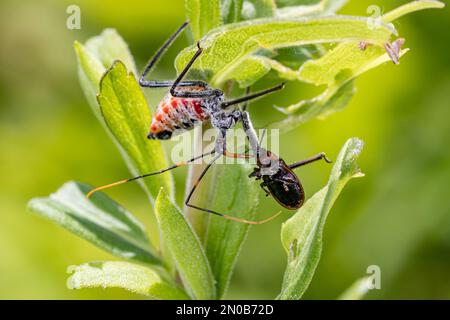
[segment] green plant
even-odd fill
[[[201,40],[205,52],[193,69],[196,76],[207,80],[215,87],[224,87],[236,82],[241,89],[256,82],[272,71],[278,78],[326,86],[325,90],[317,97],[280,109],[286,116],[281,122],[272,122],[270,126],[288,130],[310,119],[327,116],[345,107],[354,93],[354,79],[363,73],[389,60],[383,46],[398,34],[391,22],[408,13],[422,9],[444,7],[440,1],[414,1],[382,16],[374,28],[369,27],[371,22],[368,18],[333,15],[347,1],[339,0],[323,0],[313,5],[305,5],[303,0],[291,0],[281,9],[276,6],[287,1],[251,0],[186,0],[187,15],[191,21],[192,41]],[[161,239],[159,247],[150,242],[141,223],[122,207],[104,194],[98,193],[88,200],[85,195],[92,187],[78,182],[68,182],[48,198],[37,198],[30,201],[30,209],[118,257],[129,261],[95,262],[69,268],[68,286],[75,289],[87,287],[119,287],[158,299],[218,299],[225,295],[238,254],[250,226],[215,217],[198,216],[200,221],[188,221],[185,210],[180,210],[174,202],[174,189],[171,172],[139,181],[154,208]],[[146,140],[146,134],[151,118],[149,106],[135,78],[137,72],[134,61],[124,41],[114,30],[107,29],[100,36],[92,38],[85,45],[75,42],[81,84],[91,108],[118,147],[132,175],[155,171],[168,166],[161,142]],[[323,229],[328,213],[343,187],[351,178],[362,176],[355,162],[362,149],[362,142],[354,137],[345,143],[334,165],[327,185],[309,199],[303,207],[283,224],[281,232],[282,244],[289,258],[279,299],[299,299],[308,287],[320,259]],[[253,219],[258,205],[259,186],[246,177],[252,169],[247,165],[229,165],[215,167],[203,194],[197,200],[200,204],[210,202],[219,211],[234,212],[247,219]],[[175,65],[179,71],[195,51],[194,45],[179,53]],[[360,297],[362,279],[342,297]],[[370,44],[364,51],[358,47],[361,41]],[[328,51],[323,43],[335,44]]]

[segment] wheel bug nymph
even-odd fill
[[[204,122],[210,120],[213,127],[219,130],[219,135],[216,146],[216,151],[221,154],[234,156],[231,154],[227,154],[225,144],[226,131],[232,128],[240,118],[240,111],[236,110],[228,111],[231,106],[237,105],[243,102],[259,98],[275,91],[283,89],[285,83],[235,100],[225,101],[223,91],[219,89],[213,89],[205,81],[183,81],[183,79],[194,63],[199,58],[203,51],[199,41],[197,44],[197,51],[182,71],[174,82],[170,81],[163,81],[145,80],[145,78],[156,64],[163,54],[180,34],[187,26],[189,22],[186,21],[163,45],[149,62],[140,78],[139,82],[142,87],[155,88],[170,87],[170,91],[162,100],[157,108],[151,124],[148,136],[149,139],[167,140],[171,138],[175,131],[188,130],[192,129],[196,123]]]
[[[191,130],[195,124],[210,120],[213,127],[219,132],[215,142],[215,149],[189,160],[159,171],[120,181],[91,190],[86,196],[90,197],[94,192],[128,182],[165,172],[190,163],[207,156],[216,154],[209,165],[205,169],[198,181],[193,187],[185,202],[186,206],[202,211],[222,216],[226,218],[243,222],[257,224],[265,221],[258,222],[241,219],[198,207],[189,202],[198,184],[212,164],[222,155],[235,158],[249,158],[250,155],[231,153],[226,150],[226,134],[242,117],[241,111],[237,109],[228,112],[229,107],[258,98],[284,88],[284,83],[262,91],[233,100],[225,101],[224,93],[219,89],[213,89],[205,81],[183,81],[183,79],[196,60],[203,52],[200,43],[197,43],[197,51],[179,75],[175,81],[165,81],[145,80],[146,77],[164,53],[187,26],[189,22],[187,20],[163,45],[149,62],[139,80],[139,84],[143,87],[154,88],[170,88],[170,92],[162,100],[157,108],[149,130],[148,139],[169,140],[176,130]]]

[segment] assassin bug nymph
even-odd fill
[[[269,89],[265,90],[233,100],[225,101],[223,90],[211,88],[206,82],[197,80],[189,81],[182,80],[194,63],[203,52],[199,42],[197,44],[198,50],[184,68],[175,81],[163,81],[145,80],[145,78],[156,64],[161,57],[179,35],[188,25],[190,21],[186,21],[163,45],[149,62],[141,76],[139,82],[142,87],[155,88],[159,88],[170,87],[170,91],[162,100],[157,108],[151,124],[148,136],[149,139],[165,140],[170,139],[176,130],[189,130],[193,128],[196,123],[211,121],[212,126],[218,130],[219,135],[216,141],[216,152],[228,156],[238,156],[234,154],[227,153],[225,143],[226,131],[232,128],[240,118],[240,110],[235,110],[229,111],[229,107],[251,100],[259,98],[265,95],[284,88],[284,83]]]
[[[329,163],[332,163],[323,152],[312,157],[289,165],[281,158],[272,152],[261,147],[249,116],[244,107],[240,117],[252,150],[257,159],[257,166],[249,176],[263,181],[260,185],[262,189],[266,192],[266,196],[270,195],[282,206],[290,210],[295,210],[299,208],[303,205],[305,198],[305,194],[301,182],[293,170],[300,167],[322,159]],[[185,205],[192,208],[211,214],[217,215],[232,220],[249,224],[263,224],[277,217],[281,212],[261,221],[252,221],[227,215],[213,210],[199,207],[191,204],[190,200],[197,187],[209,169],[218,158],[223,155],[217,154],[207,166],[203,170],[199,177],[195,182],[185,201]],[[88,193],[88,197],[96,191],[114,186],[120,184],[159,174],[193,162],[198,159],[215,154],[216,150],[211,151],[186,161],[156,172],[146,174],[94,189]]]
[[[229,219],[250,224],[262,224],[275,218],[279,213],[267,219],[260,221],[251,221],[227,215],[208,209],[201,208],[190,203],[191,198],[198,185],[208,170],[217,159],[223,155],[236,158],[241,157],[248,158],[250,155],[230,153],[226,150],[226,131],[234,127],[237,121],[242,121],[246,132],[253,130],[247,112],[238,110],[226,111],[228,107],[252,100],[283,88],[284,84],[279,85],[269,89],[252,94],[247,93],[244,97],[229,101],[225,101],[222,90],[210,88],[208,84],[202,81],[182,81],[187,72],[202,52],[202,47],[198,44],[198,50],[175,81],[150,81],[145,78],[163,54],[189,23],[185,22],[163,45],[147,65],[139,81],[141,87],[159,88],[170,87],[170,93],[163,99],[158,107],[150,128],[149,139],[156,139],[163,140],[170,139],[174,131],[178,129],[188,130],[193,128],[196,122],[202,122],[211,119],[212,126],[218,130],[219,134],[216,140],[214,150],[159,171],[124,180],[97,188],[90,191],[87,196],[91,196],[94,192],[128,182],[159,174],[193,162],[204,157],[215,154],[212,160],[205,168],[193,186],[185,202],[186,206],[202,211]],[[258,154],[258,165],[260,169],[265,169],[265,161],[260,161],[259,154],[265,153],[272,154],[270,158],[280,164],[283,171],[274,176],[263,174],[263,170],[255,171],[250,176],[265,180],[262,186],[267,194],[272,194],[279,203],[291,210],[302,205],[304,197],[301,184],[282,159],[261,148],[253,143],[252,149]],[[297,194],[293,195],[292,190],[286,188],[296,186]],[[324,158],[323,154],[319,158],[310,160],[308,163]],[[248,137],[251,142],[255,140],[253,135]],[[283,196],[282,186],[287,194]],[[300,201],[288,200],[294,198],[300,199]],[[292,179],[288,179],[288,174],[292,174]],[[284,177],[285,184],[280,185]]]

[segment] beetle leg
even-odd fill
[[[267,184],[264,182],[263,181],[260,185],[260,186],[264,191],[266,193],[266,197],[270,196],[271,194],[269,190],[267,188]]]

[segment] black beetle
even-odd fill
[[[305,195],[303,187],[298,177],[293,170],[304,165],[323,159],[330,164],[331,162],[323,152],[312,157],[295,163],[291,165],[287,165],[285,161],[272,152],[261,147],[247,112],[242,112],[242,122],[251,146],[256,155],[257,161],[257,166],[249,176],[251,178],[262,179],[263,181],[260,185],[262,189],[266,192],[266,196],[270,195],[282,206],[290,210],[295,210],[300,208],[303,204],[305,199]]]

